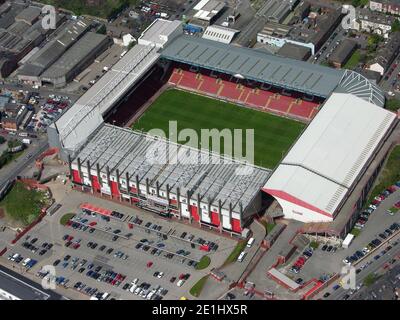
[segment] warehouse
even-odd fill
[[[338,219],[343,223],[342,228],[348,222],[340,216],[341,209],[349,198],[362,177],[375,177],[375,168],[380,168],[380,164],[385,159],[377,156],[384,143],[397,122],[395,114],[360,99],[353,95],[340,93],[333,93],[319,112],[273,173],[264,187],[263,191],[274,197],[281,206],[286,218],[298,220],[304,222],[331,222]],[[361,192],[351,199],[353,207],[361,206],[372,183],[364,183]],[[370,170],[369,174],[365,175],[366,169]],[[372,161],[375,167],[370,168]]]
[[[63,87],[77,75],[86,67],[93,62],[96,57],[108,48],[111,44],[111,40],[108,36],[90,32],[88,32],[69,49],[53,64],[40,76],[42,83],[49,83],[57,87]]]
[[[75,43],[86,33],[90,26],[90,24],[84,19],[80,19],[80,20],[69,23],[62,32],[44,46],[35,54],[31,58],[28,63],[24,64],[21,68],[18,69],[17,74],[18,80],[31,84],[36,84],[41,85],[40,75],[55,62]]]

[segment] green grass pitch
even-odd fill
[[[232,129],[254,129],[254,161],[256,165],[268,168],[274,168],[305,127],[303,123],[256,110],[246,108],[233,104],[179,90],[172,89],[163,92],[140,118],[133,124],[132,128],[137,130],[148,131],[154,128],[158,128],[164,130],[168,137],[168,129],[169,121],[177,120],[178,131],[187,128],[191,128],[200,133],[200,129],[210,129],[215,128],[221,130],[225,128]],[[242,151],[246,151],[245,146]]]

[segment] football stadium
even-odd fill
[[[49,144],[60,149],[60,156],[69,165],[73,187],[83,192],[92,193],[150,211],[171,219],[185,220],[205,228],[239,237],[247,235],[247,227],[255,215],[275,208],[271,214],[303,222],[301,232],[342,237],[348,233],[392,145],[391,134],[398,121],[395,114],[383,109],[385,98],[380,89],[366,78],[354,71],[333,69],[277,56],[255,49],[238,47],[184,34],[181,22],[158,19],[145,30],[135,46],[131,49],[59,119],[48,128]],[[202,148],[195,148],[168,138],[169,121],[176,121],[179,130],[190,128],[198,132],[202,129],[254,129],[254,163]],[[148,135],[151,129],[161,129],[167,133],[167,137]]]

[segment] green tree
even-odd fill
[[[400,31],[400,23],[399,19],[397,19],[392,23],[391,27],[391,31],[393,32]]]

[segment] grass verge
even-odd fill
[[[367,205],[379,194],[388,187],[394,184],[395,182],[400,181],[400,145],[396,145],[390,154],[387,161],[378,178],[378,182],[375,186],[371,192],[368,200]]]
[[[206,255],[202,257],[197,265],[196,265],[195,269],[198,270],[202,270],[206,268],[210,265],[211,261],[211,258],[208,256]]]
[[[13,220],[21,223],[27,225],[33,222],[40,214],[42,208],[46,203],[45,193],[42,191],[32,189],[28,189],[22,182],[17,181],[13,187],[0,203],[0,207],[4,208],[7,216]]]
[[[61,217],[60,222],[61,225],[65,226],[69,220],[75,216],[75,214],[73,213],[69,213],[65,214]]]
[[[245,240],[240,240],[242,241],[239,241],[233,250],[227,258],[223,265],[224,266],[226,266],[228,264],[235,262],[240,254],[244,249],[245,248],[247,243]]]
[[[197,297],[199,297],[204,286],[208,278],[208,275],[207,275],[203,277],[197,282],[196,282],[190,290],[189,292],[192,296]]]

